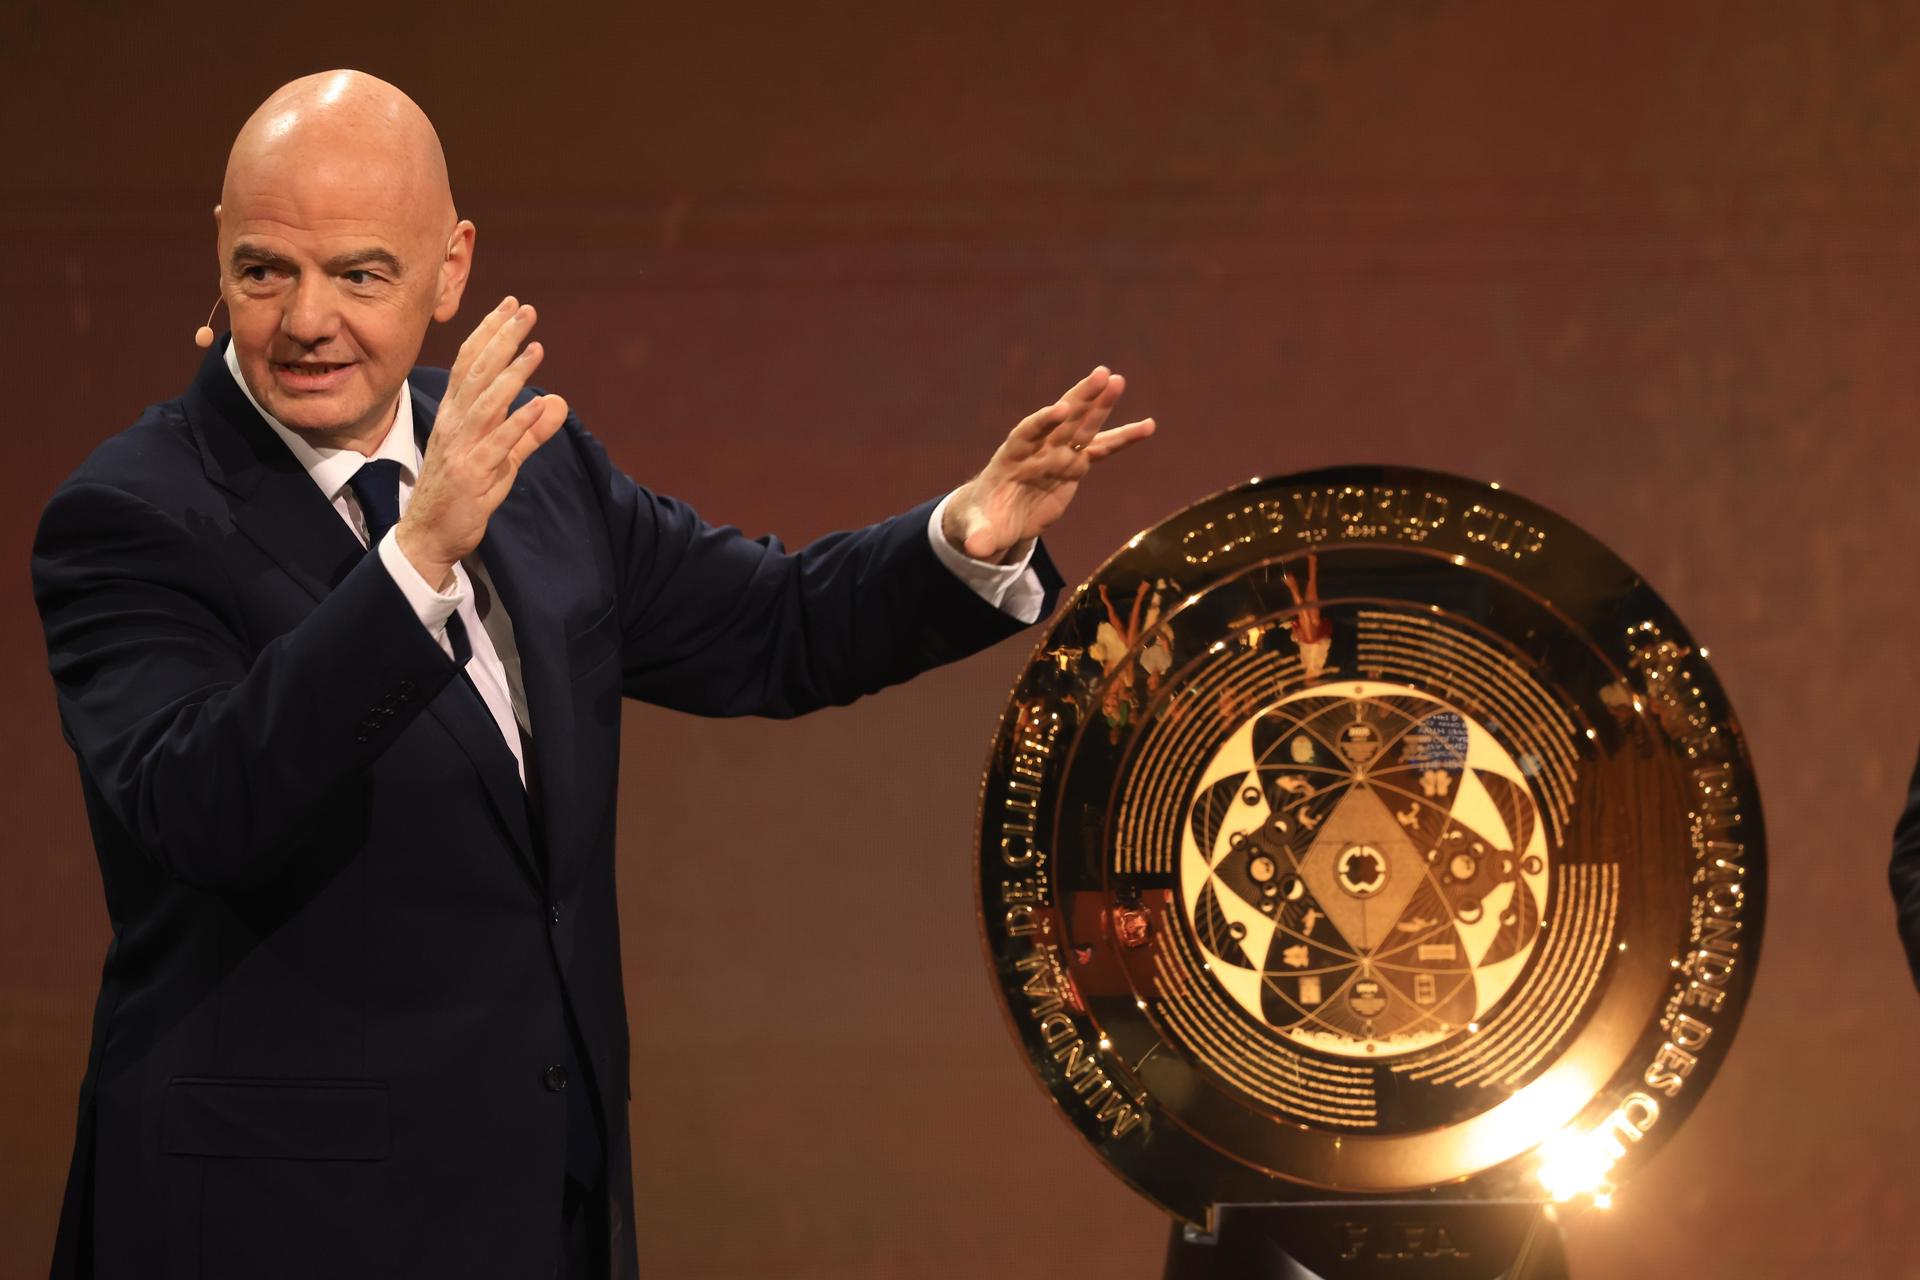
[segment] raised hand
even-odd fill
[[[1022,420],[997,450],[985,469],[955,492],[944,513],[942,530],[949,542],[977,560],[999,563],[1015,548],[1042,533],[1062,515],[1094,464],[1153,434],[1156,425],[1151,418],[1102,429],[1125,388],[1124,378],[1100,365],[1057,401]]]
[[[483,319],[461,347],[452,368],[446,397],[441,402],[410,503],[394,532],[398,547],[425,581],[444,591],[452,581],[452,566],[479,546],[489,519],[508,493],[520,464],[559,430],[567,415],[566,401],[556,395],[542,395],[507,413],[544,356],[540,343],[523,344],[538,318],[533,308],[508,297]]]

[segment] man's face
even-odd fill
[[[228,302],[233,345],[245,380],[264,409],[289,428],[336,447],[374,447],[390,427],[399,391],[417,357],[428,325],[438,312],[446,319],[457,308],[459,289],[448,277],[463,275],[469,241],[438,211],[409,196],[407,176],[379,172],[386,166],[357,167],[329,156],[313,160],[256,164],[242,182],[232,183],[218,215],[224,296]],[[461,256],[460,272],[449,271],[450,252]]]

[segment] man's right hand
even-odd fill
[[[509,296],[485,318],[461,346],[436,416],[419,477],[407,509],[393,532],[400,550],[427,583],[444,592],[452,583],[454,564],[474,551],[483,537],[489,519],[510,490],[520,464],[559,430],[567,415],[566,403],[559,395],[541,395],[510,413],[506,412],[542,359],[543,349],[537,342],[521,347],[537,318],[534,309]]]

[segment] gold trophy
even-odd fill
[[[1578,527],[1496,486],[1408,468],[1350,467],[1253,482],[1196,503],[1132,539],[1073,594],[1018,679],[992,745],[979,820],[980,919],[987,954],[1014,1036],[1060,1114],[1125,1181],[1177,1220],[1166,1275],[1481,1280],[1565,1275],[1551,1205],[1601,1204],[1685,1119],[1727,1051],[1752,979],[1762,924],[1765,872],[1762,816],[1741,730],[1701,649],[1638,574]]]

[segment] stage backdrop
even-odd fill
[[[1913,1276],[1920,1022],[1883,882],[1888,838],[1920,735],[1915,558],[1920,542],[1920,11],[1894,0],[1803,5],[1446,3],[645,5],[336,4],[325,9],[69,0],[0,9],[0,267],[8,426],[0,506],[0,829],[6,833],[0,961],[0,1276],[44,1272],[107,927],[71,757],[61,742],[26,575],[30,536],[44,498],[95,443],[186,383],[216,279],[210,213],[232,131],[280,80],[338,64],[363,66],[411,90],[441,127],[461,208],[481,228],[470,305],[428,352],[443,362],[483,308],[508,290],[539,304],[548,384],[563,391],[627,471],[718,519],[797,540],[891,512],[966,478],[1015,420],[1101,361],[1129,375],[1127,406],[1162,422],[1152,446],[1101,469],[1053,544],[1070,579],[1166,512],[1245,477],[1359,460],[1436,467],[1502,482],[1583,524],[1641,569],[1710,648],[1752,739],[1772,838],[1772,898],[1758,990],[1727,1068],[1689,1124],[1616,1204],[1571,1226],[1578,1277]],[[1002,1026],[975,937],[969,849],[982,758],[1023,640],[886,696],[792,724],[714,723],[633,707],[623,765],[621,856],[642,1260],[655,1277],[1156,1277],[1166,1227],[1053,1117]]]

